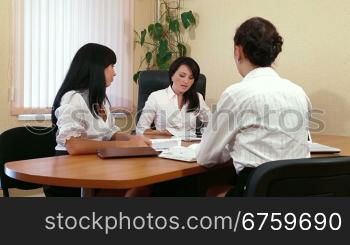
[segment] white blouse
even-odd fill
[[[137,134],[143,134],[145,130],[149,129],[154,121],[156,129],[162,131],[167,130],[175,136],[181,137],[188,136],[195,136],[196,128],[196,118],[198,117],[199,120],[204,123],[208,122],[211,113],[210,112],[209,108],[204,101],[203,96],[199,93],[197,93],[199,98],[200,106],[199,110],[195,112],[187,112],[188,104],[187,102],[180,110],[178,106],[178,98],[170,86],[167,88],[151,93],[147,100],[143,109],[142,114],[137,124],[136,131]]]
[[[232,158],[237,173],[246,167],[256,167],[263,163],[276,160],[302,158],[310,157],[309,147],[307,142],[309,119],[312,104],[302,88],[288,80],[282,78],[270,67],[255,69],[247,74],[241,82],[232,85],[225,90],[217,104],[217,108],[203,135],[197,155],[198,164],[209,166],[225,162]]]
[[[115,125],[115,121],[110,111],[109,103],[104,103],[107,118],[105,122],[102,117],[98,116],[96,119],[90,111],[88,107],[88,92],[69,91],[62,96],[60,107],[56,108],[55,115],[57,118],[57,126],[58,128],[56,136],[57,145],[54,149],[61,151],[66,151],[65,143],[72,137],[79,137],[86,139],[101,141],[106,141],[110,140],[114,133],[115,133],[121,130]]]

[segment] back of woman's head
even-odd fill
[[[54,114],[55,110],[60,106],[62,96],[67,92],[72,90],[79,91],[88,90],[89,97],[88,98],[88,106],[93,115],[97,118],[96,105],[101,106],[106,98],[106,88],[104,70],[110,65],[116,63],[116,55],[110,48],[96,43],[88,43],[80,48],[75,55],[72,61],[65,78],[55,98],[52,110],[52,121],[54,125],[58,121]]]
[[[249,61],[253,64],[262,67],[266,67],[271,66],[282,49],[283,40],[272,23],[267,20],[260,17],[254,17],[246,21],[239,26],[234,37],[234,43],[238,46],[242,46],[244,54]]]
[[[181,65],[185,65],[191,70],[194,81],[191,87],[184,94],[184,103],[189,102],[187,109],[188,112],[195,111],[199,109],[199,99],[196,91],[197,83],[199,78],[200,72],[200,68],[198,64],[195,60],[190,57],[183,56],[178,58],[170,65],[170,66],[168,74],[169,76],[170,84],[172,87],[173,83],[172,78],[175,73],[179,68]]]

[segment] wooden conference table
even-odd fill
[[[10,162],[5,165],[5,173],[9,176],[16,179],[24,181],[47,185],[52,185],[82,188],[82,196],[92,195],[92,189],[126,189],[148,185],[174,179],[206,172],[213,170],[202,167],[195,163],[189,163],[153,157],[114,159],[104,160],[95,155],[82,155],[78,156],[61,156]],[[313,154],[312,157],[346,155],[350,155],[350,137],[325,135],[313,135],[313,141],[342,149],[340,154]],[[231,168],[233,172],[232,164],[225,164],[218,167]]]

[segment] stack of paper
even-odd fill
[[[187,137],[185,138],[192,137],[196,137],[196,133],[194,129],[192,130],[186,130],[182,128],[181,129],[177,128],[167,127],[166,129],[173,135],[176,137]]]
[[[317,143],[313,142],[308,142],[310,151],[312,153],[337,153],[341,151],[340,149]]]
[[[197,137],[179,137],[173,136],[173,138],[178,138],[182,140],[183,141],[188,142],[197,141],[201,141],[201,138]]]
[[[176,146],[180,146],[181,144],[181,139],[177,138],[172,138],[170,139],[151,139],[152,144],[152,148],[157,151],[160,151],[167,150],[172,147]]]
[[[159,156],[159,157],[164,158],[189,162],[196,162],[196,158],[197,150],[199,144],[193,144],[188,147],[178,146],[176,146],[162,152]]]
[[[342,150],[340,149],[325,145],[314,142],[312,142],[312,140],[311,135],[309,130],[308,135],[308,143],[309,149],[311,153],[338,153]]]

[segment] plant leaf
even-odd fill
[[[194,16],[192,11],[189,11],[188,14],[188,18],[191,23],[191,24],[195,25],[196,24],[196,20]]]
[[[149,51],[148,51],[145,56],[146,58],[147,65],[148,64],[150,64],[152,59],[152,53]]]
[[[148,31],[150,36],[153,38],[154,34],[154,24],[150,24],[148,27]]]
[[[174,32],[177,33],[180,31],[180,24],[178,20],[176,18],[175,20],[171,20],[169,24],[169,29]]]
[[[133,80],[136,84],[139,78],[140,72],[140,71],[139,71],[133,75]]]
[[[157,66],[161,69],[168,69],[169,67],[169,61],[170,61],[172,57],[172,53],[171,52],[167,52],[162,56],[159,54],[157,54],[157,59],[156,57],[157,62]]]
[[[145,37],[147,32],[145,28],[141,33],[141,36],[140,41],[142,47],[145,41]]]
[[[193,11],[187,11],[189,12],[185,12],[181,14],[181,18],[184,28],[186,29],[192,24],[196,24],[196,21],[194,16],[192,12]]]
[[[187,17],[187,13],[185,12],[181,14],[181,17],[182,23],[185,29],[187,29],[190,25],[190,23]]]
[[[164,39],[160,40],[158,51],[160,54],[167,53],[165,52],[169,51],[168,45],[168,41],[169,40]]]
[[[185,43],[181,42],[182,38],[182,26],[186,29],[196,24],[196,19],[191,10],[180,14],[178,9],[169,8],[166,13],[161,13],[162,21],[154,22],[148,25],[148,27],[139,33],[137,33],[137,43],[144,47],[150,42],[153,49],[145,48],[145,56],[141,60],[147,62],[147,69],[153,68],[164,69],[168,69],[172,60],[173,56],[186,56],[187,52],[188,52]],[[136,72],[133,77],[133,80],[137,83],[141,72]],[[173,45],[177,45],[174,48]],[[168,46],[172,45],[171,48]],[[151,38],[146,40],[146,38]]]
[[[158,50],[158,54],[156,56],[156,60],[157,66],[161,69],[165,69],[165,67],[169,64],[165,64],[171,59],[173,53],[169,52],[168,41],[169,40],[163,39],[162,39],[159,44]]]
[[[163,37],[164,29],[162,25],[163,24],[157,23],[154,26],[154,33],[153,37],[155,41],[156,40],[158,41]]]
[[[161,25],[163,24],[161,24],[157,22],[158,23],[152,24],[151,23],[148,27],[148,31],[153,40],[158,41],[162,38],[164,30],[163,26]]]
[[[187,50],[186,46],[181,43],[178,43],[177,46],[179,53],[180,56],[186,56]]]
[[[169,50],[168,44],[168,40],[164,39],[163,38],[160,42],[159,48],[158,49],[158,53],[156,57],[156,61],[157,65],[160,69],[167,69],[169,66],[168,62],[171,60],[172,54]]]

